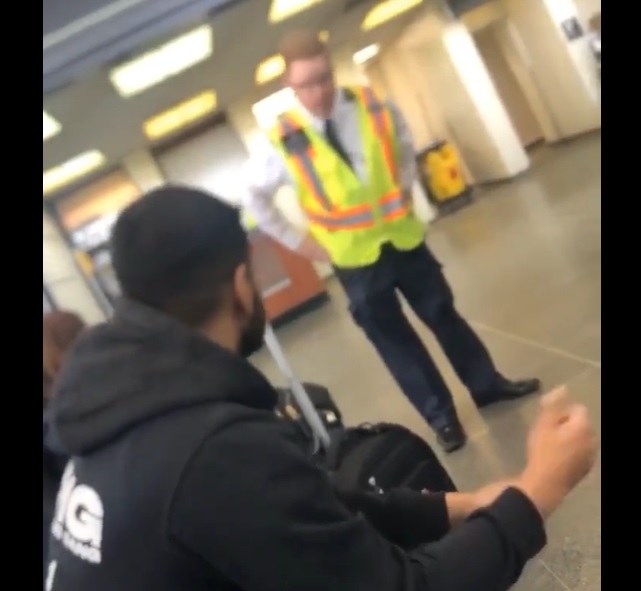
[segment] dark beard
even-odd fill
[[[260,294],[256,293],[254,304],[254,311],[247,325],[244,329],[241,335],[239,347],[239,352],[243,357],[247,358],[262,348],[266,323],[266,314]]]

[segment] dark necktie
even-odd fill
[[[325,121],[325,135],[328,142],[336,152],[350,168],[352,164],[348,155],[340,141],[338,137],[334,123],[330,118]]]

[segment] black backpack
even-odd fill
[[[334,434],[330,448],[321,460],[338,490],[356,490],[373,491],[381,493],[396,488],[408,488],[419,491],[427,490],[431,492],[456,492],[457,488],[429,444],[408,429],[398,424],[380,423],[368,424],[343,430],[340,434]]]
[[[292,370],[271,326],[267,324],[265,332],[265,343],[277,365],[293,389],[279,389],[276,413],[298,426],[302,445],[308,446],[313,458],[330,473],[338,490],[366,490],[384,492],[393,488],[405,487],[420,491],[425,490],[436,492],[455,492],[456,487],[430,446],[418,436],[401,425],[382,423],[346,429],[343,425],[340,411],[326,388],[313,384],[302,385]],[[327,433],[313,433],[312,428],[302,416],[295,398],[310,400]],[[321,436],[329,436],[329,444],[326,450],[319,446]]]
[[[421,438],[403,426],[389,423],[365,424],[348,429],[343,425],[341,413],[327,388],[318,384],[304,383],[304,388],[322,420],[330,436],[331,444],[327,452],[316,450],[313,455],[316,462],[329,472],[337,490],[351,491],[356,490],[384,492],[394,488],[404,487],[419,491],[428,490],[435,492],[456,492],[456,487],[430,446]],[[297,424],[303,436],[303,442],[311,447],[312,435],[289,389],[282,388],[278,390],[277,414]]]

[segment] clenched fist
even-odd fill
[[[589,419],[586,406],[570,401],[566,389],[562,387],[551,392],[542,398],[539,417],[530,431],[527,444],[527,465],[517,484],[531,499],[545,518],[559,506],[562,501],[590,471],[595,462],[598,446],[597,439]]]

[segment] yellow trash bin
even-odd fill
[[[429,200],[439,207],[463,199],[469,198],[471,187],[466,183],[461,166],[460,158],[456,149],[447,141],[442,140],[432,144],[423,150],[418,156],[419,167],[424,186],[427,191]]]

